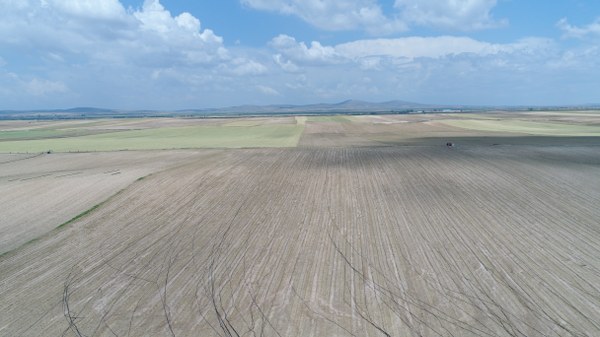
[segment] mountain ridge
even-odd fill
[[[63,109],[7,110],[0,110],[0,119],[54,119],[93,118],[111,117],[116,118],[139,117],[206,117],[253,116],[317,114],[362,114],[385,113],[412,113],[470,111],[515,110],[513,111],[537,110],[596,109],[600,109],[600,104],[592,104],[565,106],[504,106],[482,105],[455,105],[425,104],[399,100],[393,100],[381,102],[372,102],[353,99],[349,99],[335,103],[319,103],[299,105],[287,104],[254,105],[250,104],[215,108],[195,108],[171,110],[154,110],[148,109],[133,110],[90,107],[78,107]]]

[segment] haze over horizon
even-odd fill
[[[549,2],[528,2],[509,0],[418,1],[414,0],[307,0],[230,0],[194,3],[171,0],[26,0],[18,1],[0,0],[0,109],[51,109],[86,106],[126,109],[180,109],[245,105],[337,103],[350,98],[372,102],[399,100],[428,104],[467,105],[575,105],[598,102],[600,82],[600,3],[589,0],[568,0]]]

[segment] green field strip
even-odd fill
[[[4,141],[0,142],[0,152],[32,153],[49,151],[58,152],[80,152],[103,151],[136,150],[180,149],[189,148],[250,148],[273,147],[296,147],[303,132],[305,125],[297,124],[263,125],[251,127],[203,126],[168,128],[158,128],[141,130],[123,131],[76,137],[27,140]]]
[[[468,120],[442,120],[441,123],[454,127],[471,130],[497,132],[503,132],[527,134],[534,135],[557,136],[584,136],[588,137],[593,136],[600,136],[600,126],[588,125],[582,125],[562,123],[538,122],[518,120],[480,120],[470,119]]]
[[[344,123],[349,123],[353,122],[353,120],[352,116],[332,115],[328,116],[312,116],[308,117],[307,121],[310,122],[325,122]]]

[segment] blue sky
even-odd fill
[[[422,103],[488,105],[550,105],[600,103],[600,2],[592,0],[523,1],[519,0],[206,0],[0,0],[0,109],[28,109],[88,106],[128,109],[175,109],[257,104],[336,102],[348,99],[375,101],[404,100]]]

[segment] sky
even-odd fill
[[[379,102],[395,100],[434,104],[490,105],[567,105],[600,103],[600,1],[592,0],[193,0],[0,0],[0,110],[54,109],[87,106],[120,109],[143,109],[166,110],[217,107],[251,104],[295,104],[332,103],[352,99]]]

